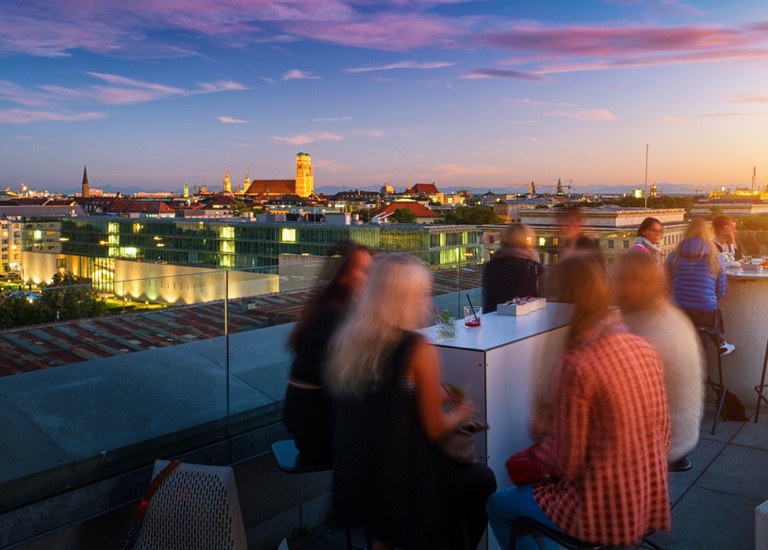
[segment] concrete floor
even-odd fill
[[[710,434],[715,408],[709,403],[703,421],[699,444],[689,456],[694,468],[685,473],[670,473],[670,497],[672,505],[672,531],[654,535],[651,540],[666,550],[750,550],[755,548],[755,508],[768,499],[768,410],[762,410],[759,424],[753,422],[754,411],[748,411],[751,420],[744,422],[718,422],[715,435]],[[326,524],[301,537],[289,541],[290,550],[345,550],[344,531],[332,525]],[[364,547],[364,538],[356,532],[354,540],[356,547]]]

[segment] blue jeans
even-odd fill
[[[487,502],[487,508],[490,526],[501,550],[508,550],[512,526],[516,519],[522,516],[528,517],[547,526],[561,531],[540,508],[533,495],[533,485],[526,485],[522,486],[515,486],[495,492]],[[535,538],[528,536],[517,541],[517,550],[551,550],[561,548],[556,543],[543,537]]]

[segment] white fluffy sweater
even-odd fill
[[[669,461],[675,462],[687,454],[697,445],[703,409],[704,385],[704,358],[699,337],[692,323],[684,313],[668,303],[645,310],[622,314],[623,320],[630,332],[646,339],[652,344],[661,356],[665,370],[665,383],[670,412],[671,438]]]

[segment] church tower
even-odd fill
[[[296,170],[295,193],[301,197],[304,198],[314,195],[314,181],[311,164],[311,155],[301,152],[296,155]]]
[[[88,176],[87,175],[87,167],[84,167],[84,172],[83,176],[81,196],[85,198],[87,198],[90,196]]]
[[[532,181],[530,185],[529,192],[529,194],[534,195],[536,195],[536,191],[534,182]]]
[[[247,192],[251,186],[252,182],[252,180],[250,176],[250,169],[247,165],[246,176],[244,180],[244,184],[243,191]]]
[[[189,198],[189,189],[188,182],[185,181],[185,183],[183,187],[183,198]]]
[[[226,193],[231,193],[231,181],[229,176],[228,169],[226,169],[225,172],[225,176],[223,182],[223,192]]]
[[[564,194],[564,192],[561,180],[559,177],[558,181],[556,194],[559,196],[565,195]]]

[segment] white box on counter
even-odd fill
[[[497,313],[500,315],[505,315],[518,316],[527,314],[542,308],[546,307],[546,298],[526,297],[524,298],[516,298],[502,304],[498,304],[497,309]]]

